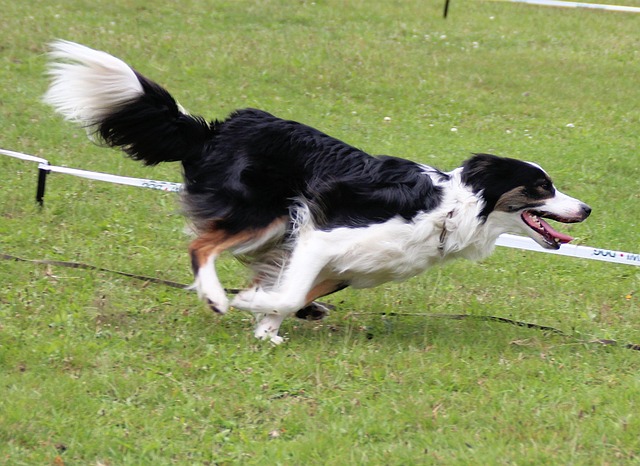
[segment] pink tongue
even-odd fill
[[[568,235],[559,232],[555,230],[545,221],[540,217],[538,220],[546,232],[553,237],[558,239],[562,243],[568,243],[574,239],[574,238]]]

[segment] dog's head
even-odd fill
[[[497,233],[522,233],[530,237],[543,247],[550,249],[558,249],[561,244],[570,242],[573,238],[553,229],[543,218],[551,219],[563,223],[574,223],[583,221],[589,216],[591,209],[587,204],[566,195],[556,189],[546,172],[536,164],[485,154],[476,154],[464,163],[462,171],[462,181],[473,190],[476,195],[482,198],[484,205],[479,215],[486,224],[496,229]]]

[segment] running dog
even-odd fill
[[[545,248],[556,249],[573,238],[553,229],[544,218],[564,223],[582,222],[592,211],[588,205],[557,190],[546,172],[537,164],[486,154],[475,154],[450,173],[409,160],[388,156],[373,156],[304,124],[280,119],[266,112],[252,108],[235,111],[224,120],[209,121],[186,112],[167,91],[110,54],[65,41],[51,43],[50,86],[43,99],[59,113],[82,126],[106,145],[122,149],[128,156],[149,166],[164,162],[181,162],[184,176],[183,206],[198,235],[189,246],[196,291],[214,311],[225,314],[230,306],[253,312],[258,318],[255,337],[281,343],[278,333],[283,318],[309,308],[319,298],[347,287],[368,288],[387,282],[407,279],[435,265],[456,258],[479,260],[492,253],[497,237],[506,232],[527,235]],[[215,261],[226,250],[239,257],[253,270],[252,285],[230,301],[216,274]]]

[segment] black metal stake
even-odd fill
[[[44,198],[46,186],[46,178],[49,173],[48,169],[44,168],[40,165],[38,173],[38,178],[36,198],[37,203],[43,208],[44,202]]]

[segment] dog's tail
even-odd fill
[[[80,124],[96,135],[109,146],[121,148],[132,158],[148,165],[171,161],[181,161],[200,158],[205,143],[211,136],[211,126],[202,118],[189,115],[164,88],[136,72],[124,62],[108,54],[71,42],[59,40],[51,43],[49,75],[52,83],[42,99],[67,119]]]

